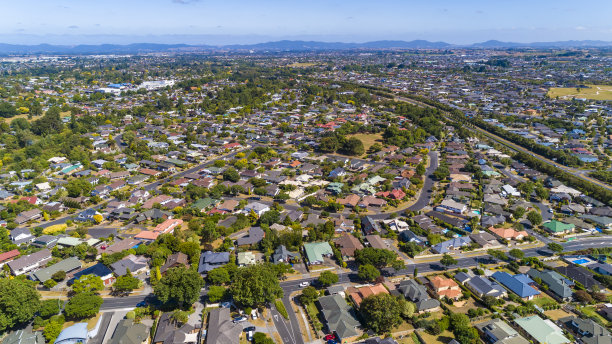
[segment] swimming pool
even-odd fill
[[[480,211],[478,210],[474,210],[471,212],[477,215],[480,215]]]
[[[573,261],[574,264],[578,264],[579,265],[584,264],[590,262],[590,260],[581,258],[582,259],[577,259]]]

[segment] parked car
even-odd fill
[[[243,329],[244,332],[255,331],[256,329],[256,327],[254,326],[249,326]]]
[[[145,301],[141,301],[143,302],[140,302],[135,306],[140,307],[145,307],[147,306],[147,302]]]
[[[238,323],[243,322],[248,320],[249,319],[245,316],[238,316],[240,317],[235,317],[233,320],[234,323]]]
[[[301,282],[299,286],[303,288],[304,287],[308,286],[309,284],[309,282],[304,281],[306,282]]]
[[[251,311],[251,315],[252,319],[256,319],[258,318],[257,311],[258,310],[254,309]]]
[[[334,340],[336,339],[334,338],[336,338],[334,334],[329,334],[325,336],[324,339],[325,341]]]
[[[252,341],[253,339],[253,335],[254,331],[248,331],[247,334],[247,339],[248,341]]]

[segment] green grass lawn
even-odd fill
[[[534,304],[539,305],[537,306],[544,307],[550,305],[556,305],[557,303],[556,301],[549,297],[545,295],[541,297],[533,300]]]
[[[602,316],[598,313],[594,306],[585,306],[587,307],[583,307],[579,308],[580,312],[581,312],[587,316],[590,317],[596,317],[602,320],[603,324],[606,324],[606,326],[609,322]]]
[[[581,88],[579,91],[575,88],[550,88],[548,93],[548,97],[553,98],[557,97],[566,99],[577,98],[585,98],[595,100],[612,100],[612,86],[606,85],[589,85],[588,84],[589,88]]]

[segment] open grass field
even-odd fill
[[[612,101],[612,86],[606,85],[589,85],[588,84],[589,88],[582,88],[578,90],[575,88],[551,88],[548,93],[548,97],[553,98],[558,97],[562,99],[583,98],[594,100],[607,100]]]
[[[424,331],[420,332],[421,336],[425,341],[428,344],[446,344],[453,340],[454,338],[453,333],[447,330],[436,336],[431,335]]]
[[[609,322],[604,317],[599,314],[595,308],[596,307],[590,306],[585,306],[587,307],[583,307],[579,308],[579,311],[585,315],[589,317],[593,316],[599,318],[602,322],[604,324],[608,325]]]
[[[313,63],[301,63],[298,62],[288,65],[288,67],[297,68],[301,67],[302,68],[315,66],[317,64]]]
[[[533,302],[537,305],[541,307],[544,307],[550,305],[555,305],[558,303],[557,302],[547,295],[542,294],[542,296],[533,300]]]
[[[382,136],[381,132],[376,134],[357,134],[348,136],[349,138],[354,137],[362,141],[365,151],[367,152],[372,145],[377,142],[382,144]]]
[[[555,321],[561,318],[567,317],[573,315],[561,309],[556,309],[558,310],[553,310],[545,311],[544,314],[548,316],[550,318]]]

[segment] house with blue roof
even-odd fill
[[[524,300],[531,300],[539,296],[541,292],[532,287],[530,284],[536,284],[529,276],[524,274],[512,275],[502,271],[498,271],[493,274],[492,277],[506,288],[514,293],[520,297]]]
[[[88,334],[87,323],[77,323],[61,331],[59,335],[53,343],[60,344],[67,344],[86,343],[88,338]]]
[[[72,285],[75,281],[86,275],[93,275],[101,278],[105,286],[108,286],[114,283],[115,279],[114,275],[111,269],[101,263],[99,263],[92,266],[79,271],[74,274],[72,279],[68,280],[68,285]]]
[[[346,170],[345,172],[344,168],[338,167],[334,169],[329,173],[329,177],[332,178],[342,177],[342,176],[346,175]]]
[[[439,254],[443,254],[448,253],[454,250],[459,250],[461,247],[466,246],[472,243],[472,241],[469,236],[460,237],[454,238],[444,242],[432,246],[433,251]]]

